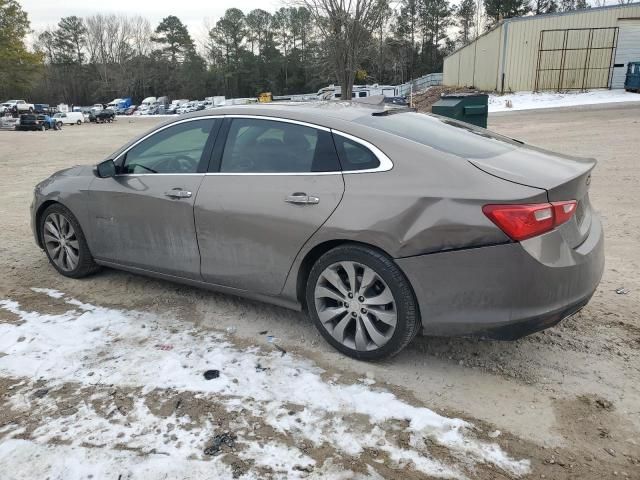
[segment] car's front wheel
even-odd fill
[[[40,239],[45,251],[50,262],[58,272],[65,276],[73,278],[81,278],[97,271],[99,267],[94,261],[79,223],[73,214],[67,208],[60,204],[54,204],[46,208],[40,218]]]
[[[364,360],[376,360],[393,356],[401,351],[415,336],[419,330],[420,320],[414,293],[404,274],[388,256],[374,249],[357,245],[346,245],[332,249],[319,258],[311,270],[306,287],[306,303],[311,318],[325,339],[338,350],[351,357]]]

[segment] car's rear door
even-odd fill
[[[174,123],[149,135],[123,153],[116,161],[118,174],[111,178],[96,178],[90,186],[90,208],[92,224],[92,252],[96,258],[120,264],[187,278],[200,279],[200,259],[194,223],[193,207],[198,190],[203,180],[213,145],[214,137],[222,119],[199,117]]]
[[[292,264],[301,247],[327,219],[339,204],[344,191],[344,184],[330,130],[325,128],[286,120],[246,116],[231,116],[226,118],[215,148],[214,161],[200,188],[195,205],[195,217],[202,264],[202,277],[207,282],[268,295],[276,294],[281,291]]]

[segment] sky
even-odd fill
[[[149,20],[154,29],[164,16],[177,15],[187,26],[191,34],[197,41],[206,37],[206,24],[213,26],[227,8],[239,8],[246,13],[255,8],[260,8],[270,11],[274,11],[284,5],[284,0],[184,0],[180,1],[172,0],[108,0],[104,1],[90,0],[19,0],[24,10],[28,13],[32,29],[37,32],[47,27],[56,25],[61,17],[74,15],[84,17],[99,13],[111,13],[131,15],[141,15]]]

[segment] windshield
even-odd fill
[[[503,154],[520,147],[522,143],[478,127],[437,115],[407,112],[384,115],[367,115],[354,120],[358,123],[406,138],[441,151],[466,158],[487,158]]]

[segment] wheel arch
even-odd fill
[[[61,205],[66,208],[69,208],[60,202],[54,199],[50,199],[43,202],[38,208],[35,215],[35,220],[36,240],[38,245],[42,250],[45,247],[42,245],[41,224],[42,215],[47,208],[52,205],[57,204]]]
[[[296,283],[296,297],[303,310],[307,309],[305,289],[307,281],[313,266],[320,257],[329,251],[340,246],[359,246],[375,250],[387,256],[393,261],[393,257],[389,253],[377,246],[363,242],[346,239],[335,239],[322,242],[312,248],[307,252],[302,260],[298,269]]]

